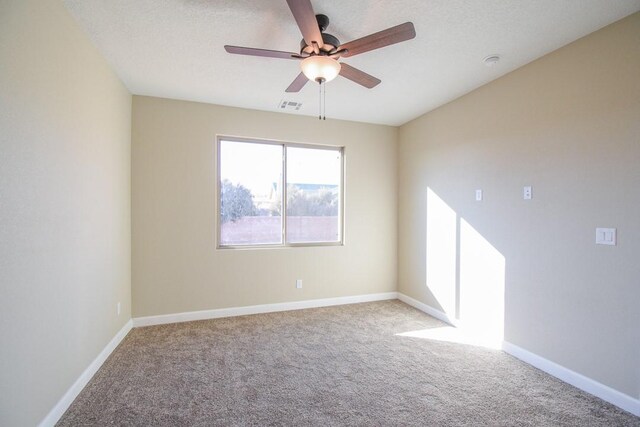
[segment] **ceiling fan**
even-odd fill
[[[408,40],[416,36],[415,29],[412,22],[407,22],[347,43],[342,44],[335,36],[324,32],[329,24],[329,18],[323,14],[316,15],[311,4],[310,0],[287,0],[288,5],[303,36],[298,53],[225,45],[225,49],[228,53],[264,57],[301,60],[301,67],[302,71],[287,88],[285,92],[299,92],[304,86],[308,80],[315,81],[321,84],[329,81],[340,75],[367,88],[373,88],[382,81],[343,62],[337,62],[340,58],[352,56]]]

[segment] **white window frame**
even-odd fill
[[[344,146],[292,142],[255,138],[220,135],[216,136],[216,187],[215,196],[216,224],[216,248],[221,250],[234,249],[286,248],[295,247],[340,246],[344,246],[345,242],[345,172],[346,151]],[[282,243],[259,244],[259,243],[227,245],[220,242],[221,230],[222,225],[220,204],[221,192],[221,157],[220,153],[222,141],[271,145],[277,145],[283,147],[282,164],[282,210],[281,215],[282,221]],[[341,152],[341,170],[338,221],[338,228],[341,240],[333,242],[311,242],[287,243],[286,238],[287,176],[287,147],[331,150]]]

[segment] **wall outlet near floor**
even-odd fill
[[[297,279],[296,282],[296,287],[297,289],[301,289],[302,287],[302,281],[301,279]]]
[[[532,187],[530,186],[525,186],[523,189],[523,196],[524,200],[531,200],[532,198]]]
[[[121,304],[119,301],[117,304],[117,315],[120,316],[121,312]]]

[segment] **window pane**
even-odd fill
[[[283,147],[278,145],[249,143],[221,140],[220,145],[220,245],[282,244],[282,213],[281,209],[282,199],[282,163]]]
[[[287,193],[286,230],[288,243],[333,242],[340,242],[340,190],[342,166],[341,150],[314,149],[294,147],[287,147]]]

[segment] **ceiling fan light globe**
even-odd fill
[[[312,81],[321,81],[328,82],[336,78],[340,71],[341,67],[339,62],[329,57],[323,56],[312,56],[305,59],[301,62],[301,67],[302,71],[307,78]]]

